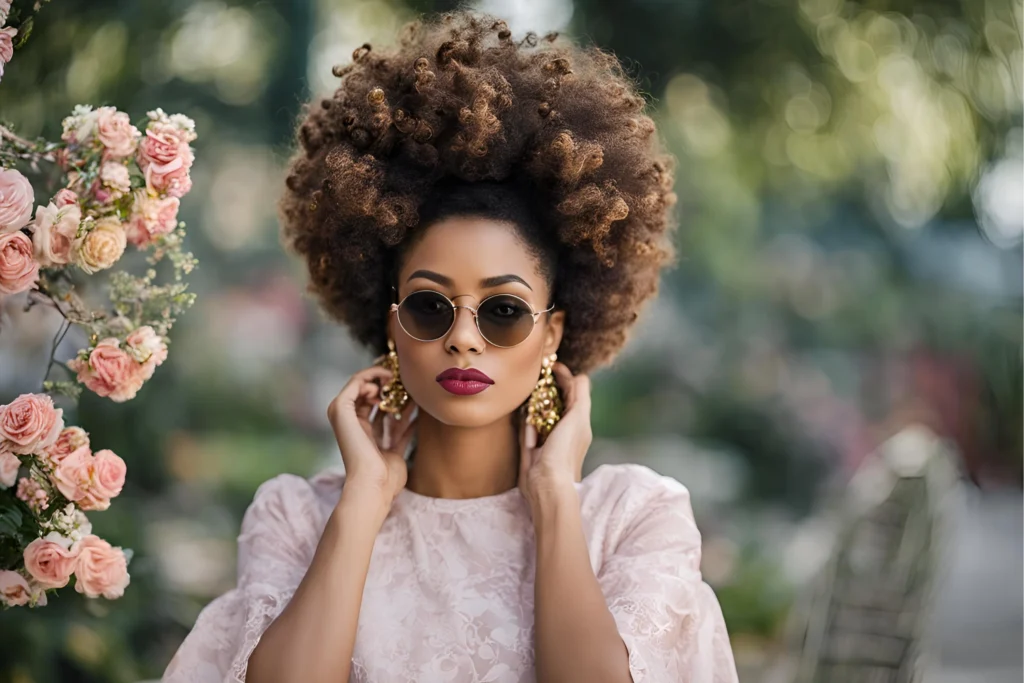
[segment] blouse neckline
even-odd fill
[[[517,486],[503,492],[493,495],[462,499],[454,498],[443,498],[427,496],[403,487],[398,494],[398,499],[411,508],[423,511],[460,512],[491,508],[509,509],[526,503]],[[581,490],[582,482],[574,482],[577,493]]]

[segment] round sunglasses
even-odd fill
[[[498,294],[487,297],[476,307],[457,305],[442,293],[432,290],[419,290],[410,293],[398,303],[393,303],[390,310],[397,311],[400,326],[413,339],[426,342],[438,340],[448,334],[455,322],[457,308],[466,308],[472,312],[480,335],[491,345],[502,348],[509,348],[520,344],[530,336],[540,315],[553,310],[554,306],[535,312],[528,302],[517,296],[509,294]]]

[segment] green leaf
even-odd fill
[[[0,536],[13,536],[17,535],[22,523],[22,512],[17,508],[8,508],[0,509]]]

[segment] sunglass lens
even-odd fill
[[[405,298],[398,310],[399,318],[402,325],[410,335],[419,340],[428,341],[437,339],[445,335],[452,325],[454,317],[454,310],[450,302],[443,296],[438,293],[429,291],[421,291],[411,294]]]
[[[525,340],[531,333],[534,323],[530,308],[525,302],[517,297],[508,295],[498,295],[489,298],[482,302],[478,311],[480,331],[489,342],[497,346],[508,347],[514,346]]]

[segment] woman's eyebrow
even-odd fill
[[[486,278],[480,281],[481,288],[492,288],[510,282],[517,282],[525,286],[532,291],[532,287],[522,278],[513,274],[505,274]],[[424,269],[413,271],[407,279],[407,281],[417,278],[422,278],[431,280],[446,287],[452,287],[453,283],[452,279],[439,273]]]

